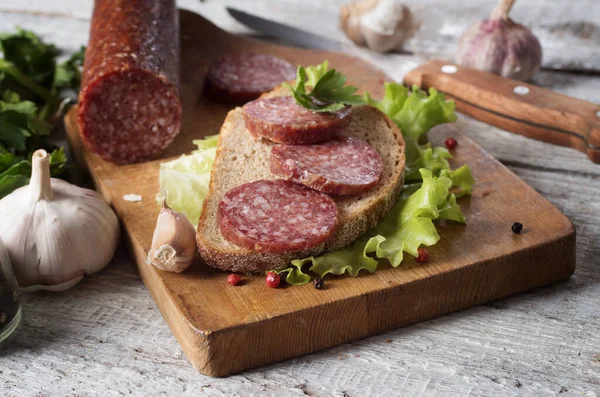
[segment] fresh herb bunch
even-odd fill
[[[317,112],[332,112],[337,111],[348,105],[358,105],[366,103],[362,96],[356,94],[357,88],[353,86],[346,85],[346,77],[341,73],[333,69],[328,70],[328,61],[324,61],[322,64],[307,68],[299,66],[297,70],[297,77],[294,87],[287,85],[298,105],[310,110]],[[311,88],[308,92],[306,88]]]
[[[0,35],[0,50],[2,54],[0,63],[0,199],[20,187],[28,184],[31,171],[31,157],[34,151],[41,148],[51,152],[50,160],[51,172],[53,176],[59,175],[65,168],[67,159],[63,148],[57,148],[48,140],[51,130],[51,123],[60,106],[63,90],[68,89],[77,91],[80,85],[81,75],[80,69],[83,63],[84,47],[62,63],[56,62],[60,52],[54,45],[45,43],[32,32],[17,28],[17,33]]]

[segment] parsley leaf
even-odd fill
[[[8,90],[3,93],[2,98],[0,101],[0,112],[8,110],[13,110],[20,113],[23,113],[34,118],[37,113],[37,105],[33,102],[25,100],[21,101],[19,95],[11,91]]]
[[[26,115],[12,110],[8,110],[0,113],[0,140],[10,149],[17,151],[24,151],[26,148],[25,142],[27,137],[31,135],[27,128],[28,120]]]
[[[23,73],[29,77],[38,84],[47,89],[51,89],[54,81],[54,75],[56,67],[56,58],[60,52],[54,45],[44,43],[40,37],[29,31],[17,27],[17,33],[13,34],[5,34],[0,36],[0,46],[5,60],[11,63]]]
[[[52,177],[61,174],[67,166],[67,159],[64,148],[58,148],[48,140],[51,130],[51,123],[59,107],[61,96],[67,93],[60,90],[67,89],[79,90],[85,48],[83,47],[63,62],[57,65],[58,50],[54,45],[46,43],[32,32],[17,28],[17,33],[0,35],[0,199],[14,190],[29,183],[31,168],[31,156],[35,150],[42,148],[50,152],[50,169]]]
[[[325,61],[321,64],[305,68],[300,65],[297,70],[297,77],[294,87],[288,86],[298,105],[310,110],[317,112],[331,112],[339,110],[348,105],[358,105],[366,103],[360,95],[356,94],[357,88],[355,87],[346,85],[346,78],[342,73],[338,72],[334,69],[328,69],[328,61]],[[312,89],[307,92],[307,86]]]
[[[64,62],[57,66],[54,78],[54,87],[59,88],[70,88],[78,90],[81,82],[81,69],[83,66],[85,52],[85,48],[83,45],[78,52],[74,53]]]
[[[53,150],[50,155],[49,160],[51,175],[58,175],[63,172],[67,165],[67,157],[63,147]]]

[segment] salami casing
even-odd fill
[[[217,102],[233,104],[242,104],[257,98],[264,93],[270,91],[283,82],[295,79],[296,69],[292,64],[280,58],[265,54],[242,53],[223,56],[210,66],[205,81],[204,91],[206,95]]]
[[[244,184],[228,191],[219,204],[217,216],[217,222],[224,238],[238,246],[261,252],[281,253],[299,251],[319,245],[330,237],[337,225],[337,207],[332,198],[327,195],[289,181],[279,179],[277,180],[261,180]]]
[[[144,161],[158,156],[172,141],[179,132],[181,116],[181,105],[178,92],[179,54],[179,38],[178,15],[174,0],[95,0],[90,36],[83,69],[82,86],[79,97],[78,122],[83,142],[94,152],[107,161],[122,164]]]
[[[313,145],[282,145],[274,146],[271,152],[270,169],[273,175],[289,179],[325,193],[335,195],[358,195],[368,190],[377,184],[383,169],[383,161],[378,152],[366,142],[357,138],[340,136],[324,143]]]
[[[250,102],[243,106],[243,111],[246,127],[254,139],[265,138],[277,143],[294,144],[310,144],[322,142],[330,139],[351,122],[352,107],[346,107],[336,112],[314,112],[297,105],[294,98],[290,96],[263,98]]]

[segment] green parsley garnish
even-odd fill
[[[83,63],[84,47],[64,62],[57,64],[57,58],[60,52],[54,45],[43,42],[40,37],[29,31],[18,29],[16,33],[0,35],[0,51],[3,55],[0,59],[0,199],[20,187],[28,184],[31,171],[31,156],[36,149],[44,149],[50,152],[51,175],[56,176],[63,172],[68,162],[63,148],[58,148],[48,140],[51,131],[51,124],[62,100],[61,94],[64,89],[78,90],[81,78],[80,69]]]
[[[296,81],[294,87],[287,85],[298,105],[310,110],[317,112],[333,112],[341,109],[347,105],[358,105],[366,103],[360,95],[356,94],[357,88],[352,86],[346,85],[346,77],[341,73],[333,69],[328,70],[328,61],[324,61],[322,64],[305,68],[301,66],[298,67]],[[307,86],[311,89],[307,93]]]

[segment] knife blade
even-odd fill
[[[543,88],[439,60],[432,60],[407,73],[404,77],[404,84],[409,86],[413,84],[425,89],[433,87],[443,92],[456,102],[458,111],[497,127],[538,140],[574,148],[586,154],[593,162],[600,163],[600,105],[559,94]],[[341,52],[345,48],[342,43],[287,25],[271,21],[231,8],[226,9],[238,21],[249,27],[275,37],[285,39],[302,47]]]
[[[283,39],[301,47],[307,48],[320,49],[330,51],[343,52],[343,45],[337,41],[303,30],[287,25],[269,20],[253,15],[247,13],[234,8],[226,7],[228,13],[239,22],[250,28],[274,37]]]

